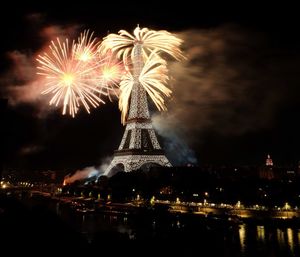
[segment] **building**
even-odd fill
[[[271,156],[268,154],[264,165],[263,166],[259,168],[259,177],[262,179],[268,179],[268,180],[276,178],[275,177],[274,173],[273,160],[272,161]]]

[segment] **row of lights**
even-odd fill
[[[206,199],[204,199],[203,203],[197,203],[191,202],[185,203],[187,202],[181,202],[179,197],[177,197],[175,201],[175,204],[195,204],[199,206],[203,206],[201,205],[208,206],[206,205],[213,207],[217,205],[218,204],[212,203],[208,203]],[[244,207],[241,202],[242,201],[238,201],[233,207],[231,204],[226,204],[222,203],[218,206],[223,207],[227,207],[239,209]],[[284,206],[282,208],[280,207],[275,206],[276,209],[279,210],[291,210],[292,208],[288,202],[286,202]],[[257,204],[252,207],[255,209],[266,209],[266,207],[265,206],[261,206]],[[170,203],[170,201],[166,200],[164,201],[156,200],[154,201],[165,203]],[[297,210],[298,208],[296,207],[293,209]],[[156,199],[154,197],[154,195],[152,199]]]

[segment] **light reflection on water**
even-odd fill
[[[215,234],[224,233],[230,239],[223,242],[226,253],[219,255],[220,257],[224,256],[229,257],[235,256],[274,257],[293,257],[300,256],[300,229],[283,226],[276,226],[275,224],[259,225],[251,223],[243,223],[230,228],[226,227],[221,231],[217,224]],[[160,218],[155,216],[148,220],[141,216],[138,225],[135,216],[134,218],[130,215],[119,214],[115,215],[114,213],[98,214],[89,213],[85,214],[76,214],[80,222],[79,229],[89,242],[93,242],[93,237],[96,233],[106,231],[116,231],[124,235],[127,235],[129,239],[134,240],[138,239],[141,234],[137,233],[137,230],[145,227],[147,235],[159,235],[159,233],[171,234],[175,232],[181,234],[192,229],[190,233],[195,233],[193,222],[201,222],[205,225],[200,226],[199,234],[205,236],[205,233],[214,233],[215,223],[207,224],[206,221],[195,220],[189,224],[189,220],[179,216],[162,221]],[[222,247],[220,242],[216,242],[217,247]],[[231,233],[236,236],[230,237]],[[206,226],[209,229],[205,232]]]
[[[265,227],[263,226],[257,226],[257,240],[263,243],[265,242]]]
[[[239,237],[240,241],[241,251],[243,254],[245,251],[245,241],[246,231],[245,224],[243,224],[239,226]]]
[[[279,245],[280,249],[282,249],[285,245],[284,232],[279,228],[276,229],[277,233],[277,241]]]
[[[172,214],[168,212],[158,212],[153,213],[143,212],[109,212],[105,211],[101,212],[79,212],[63,204],[54,203],[51,209],[64,221],[74,229],[82,234],[91,245],[100,245],[101,240],[107,238],[107,235],[114,240],[120,233],[123,237],[136,242],[147,242],[154,238],[156,243],[160,241],[164,242],[168,239],[177,241],[174,245],[183,246],[186,250],[192,247],[193,250],[201,249],[201,255],[193,254],[197,256],[240,257],[296,257],[300,256],[300,234],[299,223],[282,220],[270,220],[262,221],[261,225],[257,221],[246,219],[244,224],[240,224],[235,221],[229,220],[225,217],[206,217],[198,215],[192,215]],[[214,251],[209,255],[204,255],[205,251]],[[185,241],[186,245],[182,244],[181,240]]]
[[[267,256],[299,256],[300,250],[300,229],[288,227],[278,228],[270,226],[267,231],[265,226],[258,225],[260,226],[256,226],[255,239],[256,244],[260,250],[257,251],[257,256],[265,256],[261,253],[267,253],[266,257]],[[240,249],[241,255],[252,256],[247,253],[250,242],[254,240],[251,225],[243,224],[239,226],[239,237]]]
[[[288,248],[289,252],[294,256],[297,250],[299,253],[299,246],[300,248],[299,241],[294,235],[298,233],[298,238],[299,236],[299,231],[298,229],[286,228],[278,228],[276,229],[277,233],[277,241],[279,245],[280,249]]]
[[[290,249],[293,254],[294,252],[294,247],[293,234],[293,230],[291,228],[287,228],[287,242]]]

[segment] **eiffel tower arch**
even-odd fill
[[[133,74],[134,82],[130,98],[129,113],[126,122],[126,126],[124,134],[119,147],[114,153],[114,156],[108,168],[106,169],[105,174],[109,176],[114,167],[123,166],[126,173],[144,167],[148,168],[152,165],[171,166],[171,164],[165,155],[159,143],[150,117],[146,91],[140,83],[139,80],[139,76],[142,70],[144,64],[142,54],[142,47],[140,43],[136,41],[133,51]]]

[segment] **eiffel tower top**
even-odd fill
[[[139,81],[139,77],[143,68],[144,63],[142,53],[142,45],[138,42],[136,42],[133,51],[133,72],[134,82],[131,94],[129,112],[128,118],[126,123],[137,122],[151,122],[150,117],[147,99],[147,95],[145,90]]]

